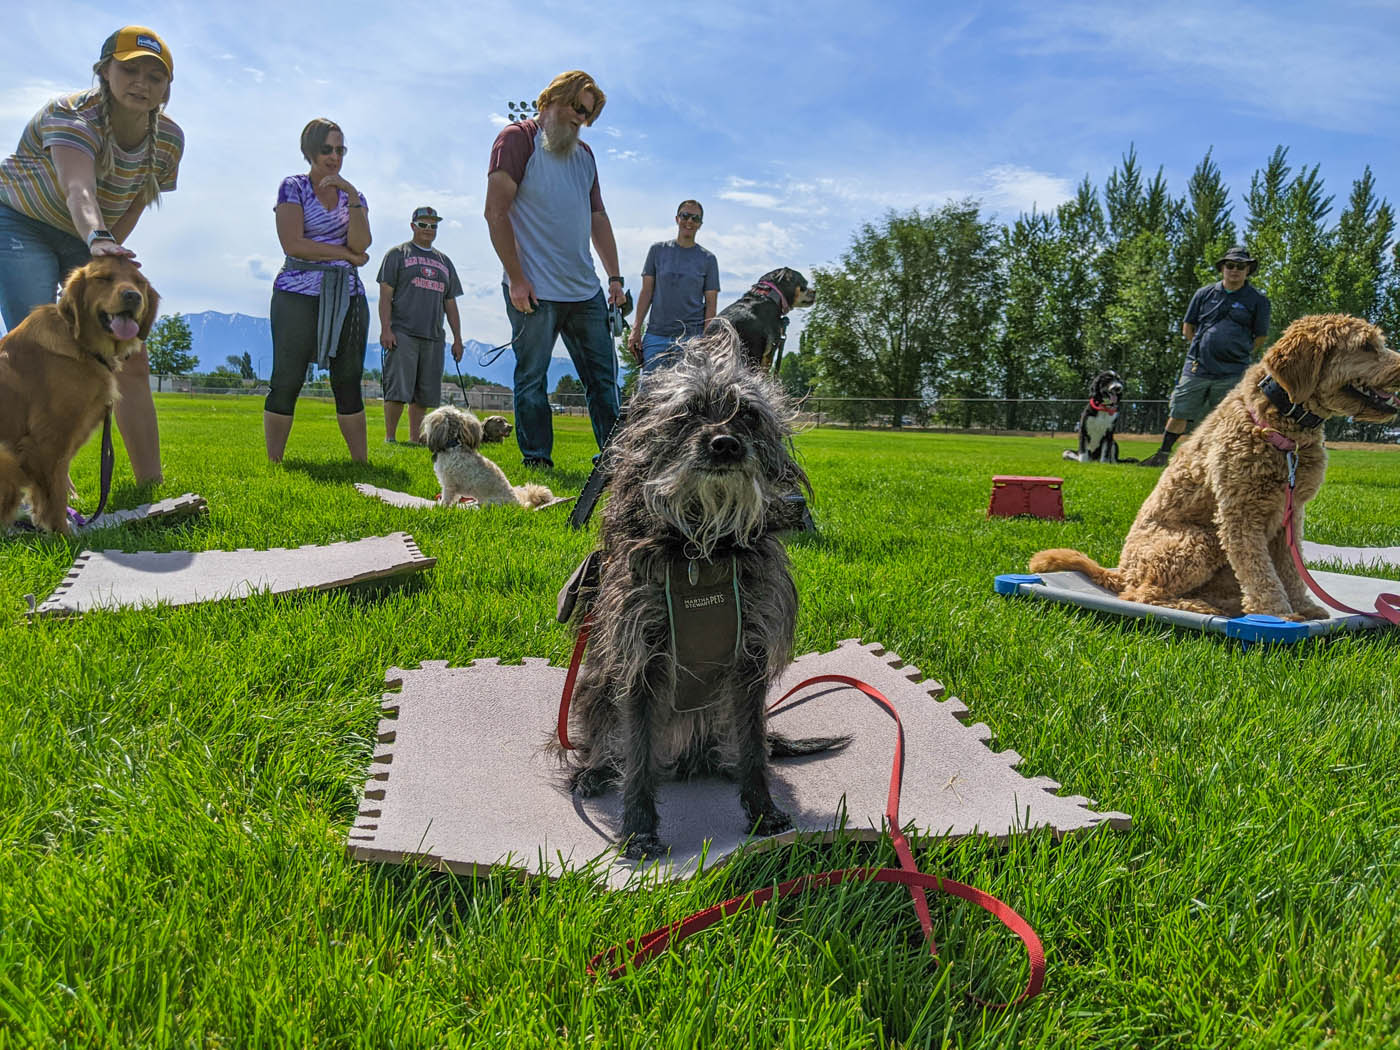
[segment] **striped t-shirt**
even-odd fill
[[[302,207],[304,237],[323,243],[343,246],[347,244],[349,221],[348,195],[343,191],[337,190],[337,204],[333,210],[326,210],[317,198],[309,176],[301,174],[285,178],[278,189],[277,204],[292,203]],[[274,289],[308,295],[320,295],[322,272],[283,268],[274,281]],[[350,295],[363,295],[365,290],[356,269],[345,260],[318,260],[324,263],[351,268]],[[359,202],[367,208],[366,197],[359,193]]]
[[[97,159],[101,149],[103,130],[100,120],[101,91],[96,88],[49,101],[25,127],[15,153],[0,162],[0,202],[20,213],[76,236],[77,232],[73,224],[49,149],[54,146],[70,146]],[[113,226],[136,200],[145,181],[148,142],[144,139],[134,150],[125,150],[113,141],[113,169],[107,174],[98,173],[96,181],[97,201],[106,226]],[[183,132],[174,122],[163,114],[159,115],[155,148],[155,172],[161,192],[174,191],[184,144]]]

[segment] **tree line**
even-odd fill
[[[1355,180],[1335,222],[1328,223],[1335,206],[1316,165],[1295,170],[1281,145],[1251,177],[1242,225],[1236,225],[1229,190],[1208,150],[1179,196],[1173,196],[1161,168],[1149,176],[1131,147],[1100,189],[1085,177],[1072,198],[1050,212],[1023,213],[1008,225],[986,220],[975,200],[952,201],[933,211],[889,212],[881,223],[861,226],[837,266],[815,270],[816,299],[798,348],[782,362],[783,381],[794,394],[929,401],[936,398],[1082,399],[1095,373],[1110,367],[1123,376],[1130,398],[1165,399],[1179,374],[1186,347],[1179,328],[1193,291],[1218,279],[1212,263],[1232,244],[1244,243],[1260,263],[1251,280],[1272,302],[1269,343],[1294,319],[1308,313],[1345,312],[1376,322],[1393,335],[1400,330],[1400,246],[1392,242],[1396,218],[1390,202],[1378,197],[1370,166]]]

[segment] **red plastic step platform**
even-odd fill
[[[997,475],[992,478],[993,486],[987,516],[1014,516],[1026,514],[1047,519],[1064,520],[1064,514],[1061,489],[1063,482],[1062,477],[1046,477]]]

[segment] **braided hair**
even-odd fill
[[[112,94],[108,81],[102,73],[103,67],[115,59],[107,58],[94,63],[93,72],[99,81],[101,98],[99,105],[98,122],[101,132],[101,145],[94,165],[98,177],[111,174],[115,164],[113,153],[115,136],[111,129]],[[159,105],[149,111],[147,118],[145,173],[143,183],[138,196],[144,207],[159,206],[161,193],[156,168],[157,141],[160,115],[169,97],[168,85],[166,95]]]

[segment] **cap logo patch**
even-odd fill
[[[143,34],[138,34],[135,42],[135,46],[154,52],[156,54],[163,54],[163,49],[159,41],[153,37]]]

